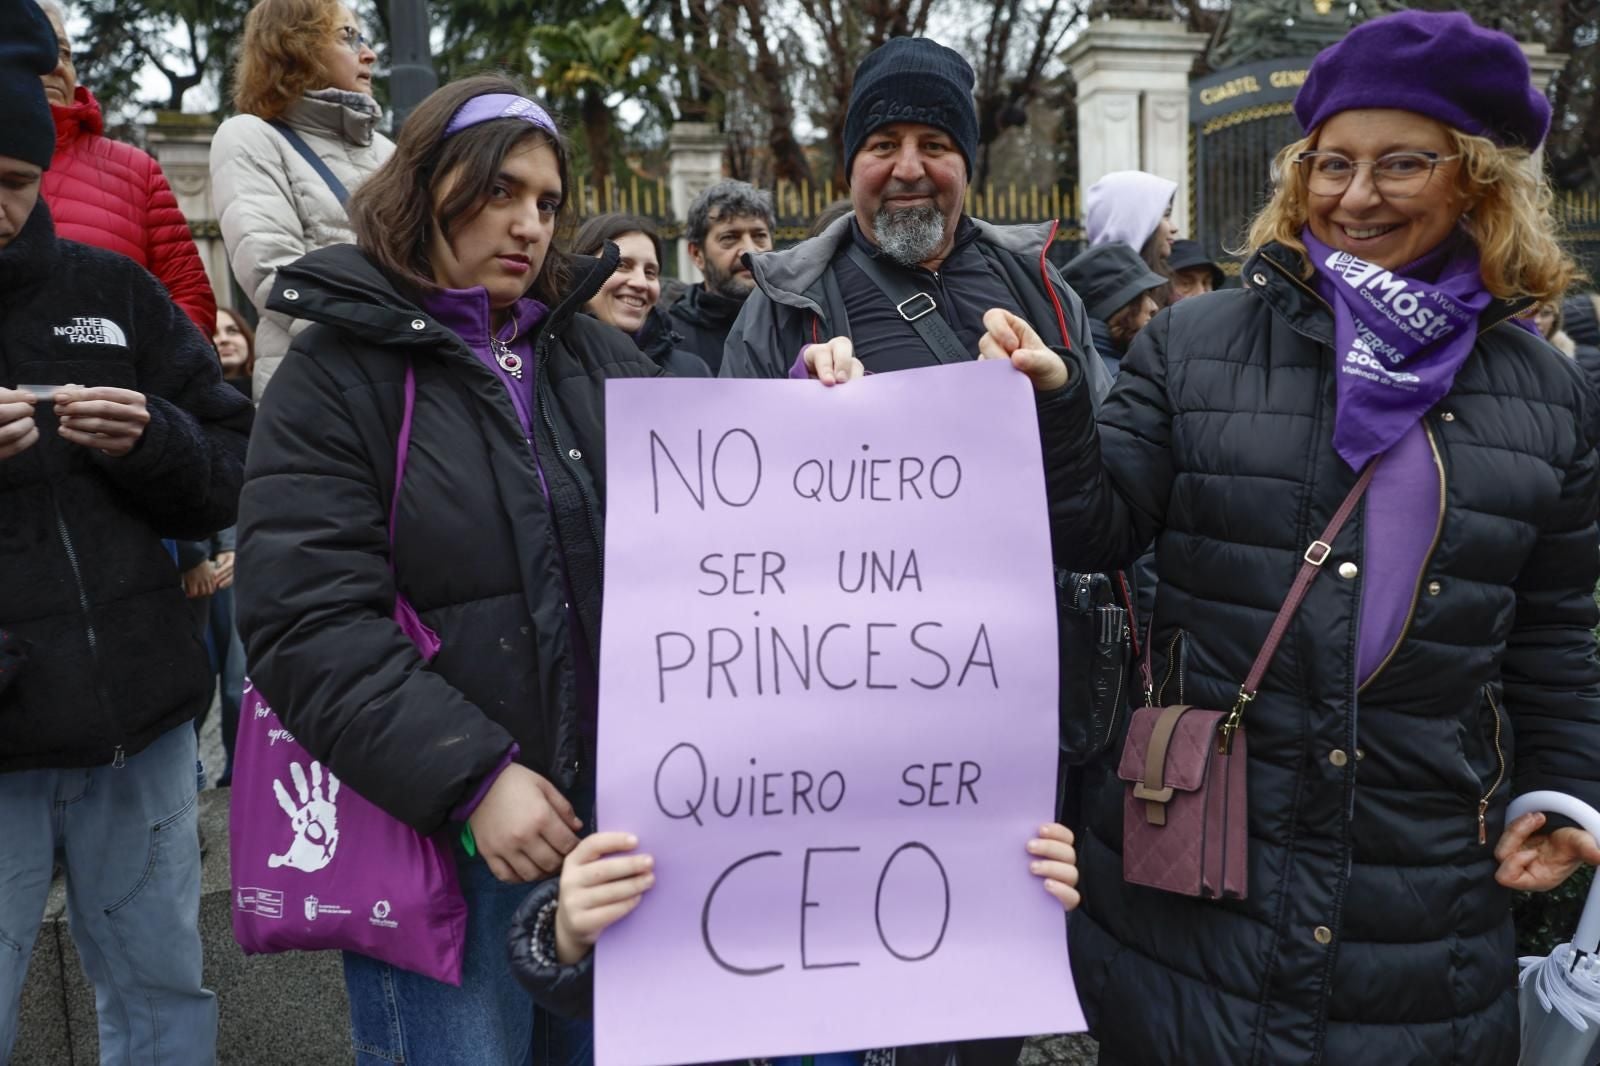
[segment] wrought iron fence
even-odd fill
[[[990,182],[968,189],[964,209],[969,215],[999,224],[1062,220],[1056,238],[1058,242],[1081,243],[1078,191],[1071,182],[1061,182],[1048,186]],[[574,203],[579,218],[610,212],[637,214],[653,221],[664,238],[675,239],[682,233],[666,181],[634,177],[626,181],[606,180],[598,186],[583,177],[575,178]],[[812,223],[834,202],[848,198],[848,190],[828,184],[782,182],[769,189],[774,199],[776,218],[775,240],[780,246],[804,239]]]
[[[998,225],[1060,220],[1052,258],[1062,262],[1081,247],[1084,237],[1080,220],[1081,196],[1074,183],[1062,181],[1049,186],[992,182],[967,190],[965,212]],[[655,223],[664,238],[675,239],[681,235],[681,223],[677,221],[666,181],[636,177],[622,182],[607,180],[598,187],[581,176],[575,180],[575,203],[580,217],[611,211],[641,215]],[[834,185],[780,183],[771,188],[778,218],[774,240],[780,247],[803,240],[813,221],[835,201],[848,198],[848,190]],[[1587,270],[1596,285],[1600,285],[1600,193],[1589,191],[1562,191],[1556,195],[1555,212],[1569,247]],[[1231,220],[1200,232],[1199,239],[1216,253],[1216,245],[1241,238],[1239,219],[1258,207],[1269,190],[1262,188],[1228,201],[1228,211],[1192,212],[1193,217]],[[1248,159],[1241,157],[1228,164],[1241,171],[1232,188],[1246,190],[1245,170],[1265,169],[1271,153]],[[1238,259],[1224,253],[1216,256],[1230,275],[1238,273]],[[1197,207],[1204,202],[1205,190],[1191,189]],[[1228,225],[1233,230],[1224,235],[1219,226]]]

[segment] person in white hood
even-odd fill
[[[1170,217],[1177,184],[1170,180],[1140,171],[1118,171],[1106,175],[1092,185],[1086,192],[1084,210],[1089,247],[1113,242],[1125,244],[1137,251],[1153,271],[1170,278],[1168,263],[1177,229]]]

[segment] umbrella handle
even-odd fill
[[[1510,805],[1507,816],[1509,822],[1535,811],[1562,815],[1571,819],[1600,840],[1600,812],[1588,804],[1568,794],[1552,791],[1534,791],[1517,797]],[[1600,877],[1596,877],[1592,886],[1572,942],[1576,950],[1592,955],[1600,946]]]

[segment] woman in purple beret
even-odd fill
[[[1294,105],[1306,135],[1278,155],[1274,195],[1251,227],[1243,289],[1196,296],[1160,314],[1137,340],[1096,420],[1082,367],[1053,355],[1022,322],[997,319],[985,344],[1080,407],[1082,435],[1070,452],[1084,489],[1054,513],[1058,563],[1081,571],[1126,567],[1153,539],[1159,575],[1147,706],[1240,709],[1247,746],[1247,838],[1238,842],[1248,887],[1241,898],[1203,898],[1142,886],[1184,864],[1183,848],[1153,851],[1152,795],[1131,795],[1148,764],[1114,749],[1088,771],[1079,855],[1084,903],[1071,920],[1071,959],[1105,1066],[1511,1066],[1518,1060],[1517,973],[1509,890],[1549,891],[1600,853],[1588,832],[1536,814],[1505,824],[1511,797],[1549,788],[1600,804],[1600,664],[1594,656],[1598,414],[1575,365],[1515,321],[1520,311],[1563,294],[1576,269],[1555,238],[1548,191],[1530,162],[1551,120],[1517,44],[1459,14],[1406,12],[1365,23],[1317,58]],[[1314,577],[1251,701],[1240,690],[1305,564]],[[1342,533],[1316,544],[1365,471],[1373,477]],[[1204,832],[1226,834],[1231,824],[1214,817]]]

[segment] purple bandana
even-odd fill
[[[472,97],[456,111],[448,123],[443,135],[446,139],[472,126],[501,118],[517,118],[546,130],[553,136],[558,136],[557,128],[548,114],[540,105],[529,99],[513,94],[493,93]]]
[[[1372,457],[1385,453],[1445,395],[1476,341],[1478,317],[1493,299],[1482,283],[1478,253],[1468,237],[1459,234],[1395,273],[1323,244],[1307,229],[1301,234],[1315,268],[1315,286],[1334,308],[1336,353],[1338,358],[1334,448],[1352,469],[1361,470]]]

